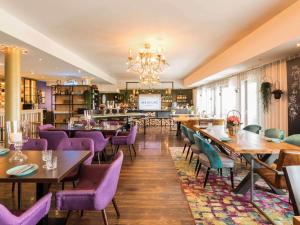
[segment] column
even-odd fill
[[[13,121],[15,120],[20,121],[21,115],[21,76],[20,72],[21,54],[22,50],[17,47],[5,47],[4,51],[5,63],[5,68],[4,66],[5,74],[5,121]]]

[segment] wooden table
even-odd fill
[[[293,219],[293,224],[296,225],[300,225],[300,216],[295,216]]]
[[[262,160],[269,164],[273,163],[278,157],[277,153],[279,153],[281,149],[295,149],[300,151],[300,147],[290,144],[283,142],[278,143],[270,142],[264,139],[264,137],[252,132],[241,130],[238,134],[234,136],[230,136],[231,140],[230,142],[224,142],[220,140],[223,137],[229,137],[225,130],[224,126],[213,126],[209,128],[205,129],[201,129],[201,126],[195,124],[194,128],[200,132],[204,136],[210,139],[220,147],[228,150],[233,153],[241,154],[250,164],[252,155],[260,154],[264,156]],[[236,188],[234,192],[238,194],[245,194],[250,188],[250,172],[241,182]],[[281,191],[273,187],[271,187],[274,192],[281,193]],[[255,173],[254,182],[255,182],[260,178]],[[258,164],[254,164],[254,168],[258,168]]]
[[[57,165],[57,169],[51,170],[44,169],[43,166],[45,164],[42,160],[42,151],[23,151],[28,157],[27,163],[34,163],[40,166],[38,170],[32,174],[26,176],[20,177],[16,177],[7,175],[6,172],[9,169],[19,164],[9,162],[9,158],[13,155],[13,150],[6,155],[0,157],[0,182],[10,182],[8,183],[16,182],[23,183],[27,182],[32,183],[36,183],[36,200],[41,198],[49,192],[49,183],[58,183],[62,181],[71,171],[77,167],[83,162],[91,155],[90,151],[54,151],[53,155],[57,156],[58,160]],[[46,217],[38,224],[47,224],[48,217]]]
[[[181,132],[180,127],[182,122],[188,122],[193,121],[198,123],[199,125],[204,123],[205,124],[211,123],[214,124],[222,124],[224,123],[224,119],[216,118],[205,118],[197,116],[192,117],[183,115],[183,116],[174,117],[173,119],[176,123],[177,125],[177,129],[176,136],[179,136]]]

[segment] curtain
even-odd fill
[[[287,107],[288,109],[287,90],[287,79],[286,60],[283,60],[275,62],[265,65],[262,69],[262,73],[260,77],[260,83],[264,81],[268,81],[272,83],[272,89],[276,88],[280,88],[284,93],[280,100],[275,100],[273,96],[272,97],[271,103],[270,107],[269,112],[263,112],[262,104],[260,99],[260,115],[264,115],[261,120],[261,123],[264,129],[273,128],[278,128],[284,130],[288,135],[288,114]]]

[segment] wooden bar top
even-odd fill
[[[11,151],[7,154],[0,157],[0,182],[21,182],[44,183],[58,183],[72,171],[72,169],[76,168],[90,156],[90,151],[53,151],[53,155],[57,156],[58,159],[57,164],[57,168],[52,170],[48,170],[42,167],[46,163],[42,159],[42,151],[29,151],[27,150],[22,152],[27,155],[29,160],[22,164],[32,163],[37,164],[39,167],[37,171],[30,174],[26,176],[19,177],[6,175],[6,171],[11,168],[19,164],[9,162],[9,159],[15,151]]]
[[[300,216],[295,216],[293,219],[293,224],[296,225],[300,225]]]
[[[202,135],[207,137],[217,143],[233,152],[243,154],[274,154],[279,153],[281,149],[295,149],[300,151],[300,147],[290,144],[284,142],[276,143],[271,141],[267,141],[264,137],[252,132],[247,131],[243,130],[239,131],[235,136],[229,136],[225,131],[224,126],[215,126],[209,127],[205,129],[202,129],[195,125],[194,128],[199,131]],[[222,137],[230,137],[231,141],[226,142],[221,140]]]

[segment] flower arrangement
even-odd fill
[[[227,119],[227,126],[237,126],[241,124],[240,120],[241,119],[237,116],[232,115],[234,116],[229,116]]]
[[[106,105],[104,104],[100,104],[99,107],[102,111],[103,110],[106,108]]]

